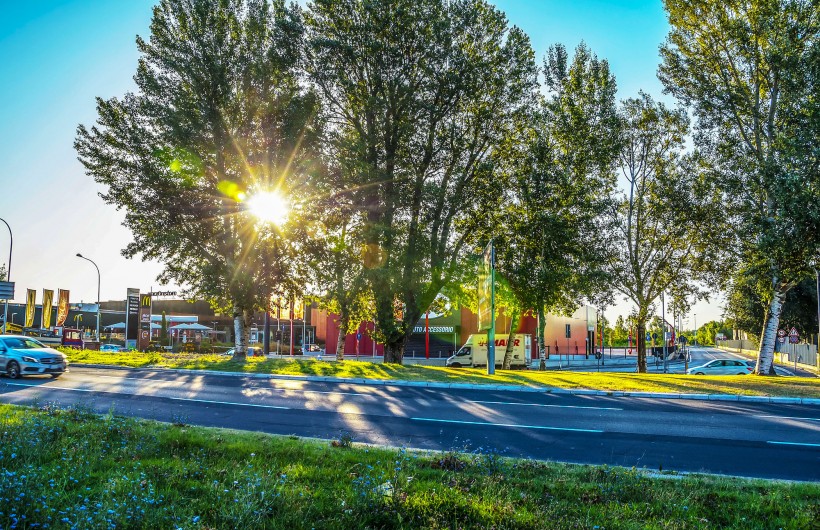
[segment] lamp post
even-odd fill
[[[6,273],[6,277],[5,281],[10,281],[11,263],[12,258],[13,240],[13,234],[11,229],[8,223],[4,219],[0,218],[0,219],[7,227],[9,231],[10,237],[9,257],[7,267]],[[5,335],[6,331],[8,313],[8,299],[5,299],[4,310],[3,332]]]
[[[92,260],[86,257],[81,255],[81,253],[77,253],[76,256],[92,263],[97,271],[98,275],[97,303],[97,311],[96,334],[95,338],[98,342],[100,339],[100,285],[101,281],[100,272],[98,267],[96,263]]]
[[[698,331],[696,318],[696,314],[693,314],[694,322],[694,343],[696,347],[697,345],[697,339]]]

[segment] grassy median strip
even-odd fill
[[[131,352],[113,353],[84,350],[64,350],[72,363],[104,364],[134,367],[158,367],[291,375],[308,375],[387,380],[428,381],[449,383],[504,384],[554,388],[636,392],[660,392],[802,397],[820,398],[820,378],[736,376],[704,376],[641,374],[611,372],[605,373],[558,371],[499,371],[491,377],[479,369],[450,368],[415,365],[397,365],[354,361],[330,362],[307,359],[299,360],[250,358],[245,362],[239,362],[225,356],[198,354],[146,353]]]
[[[496,528],[545,529],[568,528],[809,528],[820,519],[820,485],[704,476],[659,476],[636,469],[558,464],[507,458],[497,452],[460,446],[446,452],[388,450],[358,445],[345,433],[332,442],[318,441],[130,419],[111,414],[100,417],[80,407],[63,408],[47,402],[34,409],[0,405],[0,528],[280,528],[284,529],[417,528]]]

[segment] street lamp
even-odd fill
[[[696,314],[693,314],[694,322],[694,343],[696,347],[697,345],[697,339],[698,331],[696,318]]]
[[[11,263],[12,258],[13,240],[13,236],[12,231],[8,223],[4,219],[0,218],[7,227],[9,231],[10,237],[10,241],[9,256],[6,273],[6,277],[5,281],[10,281]],[[3,332],[5,335],[6,331],[8,313],[8,299],[5,299],[4,310]]]
[[[98,275],[97,305],[97,311],[96,334],[96,340],[99,341],[100,339],[100,286],[101,279],[99,269],[96,263],[92,260],[84,256],[77,252],[76,256],[87,261],[91,262],[95,267],[97,271]]]

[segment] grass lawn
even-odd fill
[[[0,405],[0,528],[172,528],[391,529],[550,529],[573,528],[598,529],[814,528],[820,518],[820,484],[792,483],[705,476],[653,475],[634,469],[556,464],[505,458],[496,453],[455,450],[442,453],[426,453],[359,446],[345,437],[329,442],[160,423],[108,415],[99,417],[79,408],[63,409],[53,404],[41,404],[37,409]]]
[[[352,361],[338,363],[318,361],[314,359],[293,360],[250,358],[243,364],[224,356],[195,354],[141,353],[136,352],[116,353],[65,349],[71,364],[91,363],[135,367],[159,367],[293,375],[311,375],[389,380],[430,381],[453,383],[508,384],[538,387],[590,389],[609,391],[632,391],[808,397],[820,398],[820,378],[737,376],[696,376],[622,373],[614,372],[606,373],[555,371],[499,371],[493,376],[487,376],[481,369],[450,368],[414,365],[398,365]]]

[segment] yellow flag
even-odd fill
[[[25,326],[23,327],[29,328],[33,326],[34,320],[35,311],[36,295],[36,290],[31,289],[27,289],[27,296],[26,311]]]
[[[43,300],[42,309],[41,324],[41,328],[46,329],[50,328],[51,322],[52,313],[53,305],[53,299],[54,291],[49,289],[43,289]]]

